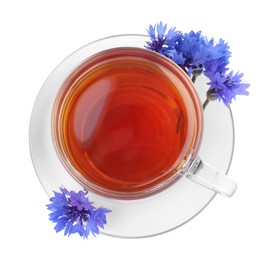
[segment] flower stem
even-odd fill
[[[194,84],[195,83],[197,76],[193,74],[191,80]]]
[[[210,101],[210,99],[208,97],[203,104],[203,110],[205,110],[205,109],[209,103]]]
[[[184,67],[186,66],[181,66],[182,69],[188,76],[188,72],[186,68]]]

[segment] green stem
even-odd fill
[[[195,83],[197,76],[196,77],[193,73],[191,80],[194,84]]]
[[[188,75],[188,73],[187,69],[183,66],[184,67],[181,67],[186,74]]]
[[[210,101],[210,99],[208,97],[203,104],[203,110],[205,110],[205,109],[209,103]]]

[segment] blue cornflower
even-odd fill
[[[171,28],[166,35],[167,25],[163,25],[161,21],[160,23],[149,27],[148,33],[152,41],[147,42],[147,48],[160,53],[169,58],[178,65],[190,76],[192,81],[195,82],[196,78],[202,73],[211,80],[209,83],[210,87],[207,93],[207,99],[203,106],[205,108],[209,101],[215,99],[221,100],[228,106],[237,95],[249,95],[248,91],[246,90],[250,85],[242,82],[242,74],[237,73],[233,76],[233,71],[227,74],[229,62],[231,56],[230,47],[222,38],[216,43],[213,38],[209,40],[202,35],[201,31],[196,32],[192,31],[188,33],[177,32],[175,27]]]
[[[153,51],[155,51],[161,53],[165,50],[170,50],[174,48],[174,46],[178,40],[181,36],[181,32],[177,31],[175,27],[174,28],[170,28],[166,34],[167,28],[167,24],[163,25],[163,23],[161,22],[154,25],[155,26],[150,25],[148,30],[147,31],[150,37],[151,41],[146,42],[147,44],[147,48]]]
[[[201,72],[206,69],[206,72],[216,70],[214,71],[225,72],[227,64],[229,63],[229,58],[231,54],[229,50],[229,46],[221,38],[216,45],[214,39],[209,40],[201,34],[201,31],[196,32],[192,31],[189,33],[184,34],[182,40],[176,46],[176,51],[184,57],[184,62],[180,65],[188,70],[188,74]]]
[[[74,233],[78,233],[81,237],[87,238],[90,233],[95,236],[95,234],[99,234],[99,227],[104,228],[104,224],[106,224],[106,214],[112,211],[103,207],[95,208],[86,196],[88,192],[78,191],[80,192],[69,191],[64,188],[60,188],[60,192],[54,192],[54,196],[49,200],[53,203],[47,205],[47,208],[53,212],[49,214],[50,220],[56,224],[54,229],[58,232],[64,230],[64,235],[69,235]]]
[[[204,67],[205,69],[204,74],[207,76],[215,73],[215,72],[224,73],[228,70],[227,66],[229,63],[229,58],[231,57],[231,53],[229,50],[230,47],[221,38],[218,43],[210,48],[210,54],[207,59],[204,63]]]
[[[232,101],[232,99],[235,99],[236,95],[247,95],[250,93],[246,90],[249,86],[249,84],[242,82],[243,73],[241,73],[237,72],[237,73],[233,75],[233,71],[232,71],[228,74],[222,74],[218,72],[216,72],[212,74],[208,73],[208,78],[209,76],[210,82],[207,84],[211,86],[210,87],[207,93],[208,95],[208,99],[215,99],[222,100],[225,105],[228,106]]]
[[[180,66],[187,69],[190,75],[193,71],[197,70],[201,71],[203,69],[203,65],[205,61],[206,56],[205,54],[201,55],[200,53],[204,51],[204,49],[206,46],[206,42],[205,37],[202,36],[201,31],[196,32],[192,31],[184,34],[181,40],[181,42],[180,40],[176,46],[175,44],[176,51],[179,55],[181,54],[183,58],[183,60],[182,64],[178,63]]]

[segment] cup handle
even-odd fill
[[[193,162],[191,166],[188,171],[187,178],[194,182],[214,191],[218,193],[227,197],[231,197],[235,192],[237,188],[237,184],[231,179],[225,175],[223,174],[222,174],[212,167],[206,164],[198,157],[197,157]]]

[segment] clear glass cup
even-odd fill
[[[196,156],[201,142],[203,119],[201,105],[194,87],[182,69],[159,54],[140,48],[124,47],[120,48],[113,48],[99,53],[88,59],[74,70],[64,83],[56,99],[52,119],[52,130],[55,147],[62,162],[71,175],[84,185],[87,189],[108,197],[130,199],[142,198],[156,194],[174,183],[185,173]]]
[[[193,84],[190,79],[182,69],[170,60],[159,54],[139,47],[132,42],[139,38],[134,36],[129,42],[135,47],[126,47],[121,41],[129,36],[121,36],[100,40],[90,45],[91,52],[83,62],[74,67],[69,75],[65,74],[66,77],[55,98],[52,114],[52,121],[51,130],[56,151],[63,165],[71,175],[87,189],[106,197],[122,199],[135,199],[153,195],[172,185],[180,178],[184,176],[197,183],[224,195],[231,196],[236,189],[236,184],[230,179],[202,161],[198,155],[202,137],[203,127],[203,113],[201,103]],[[118,139],[130,137],[122,137],[120,131],[129,131],[131,141],[126,140],[126,152],[119,147],[115,148],[115,141],[103,151],[107,139],[103,137],[103,145],[99,145],[100,134],[94,134],[94,132],[100,133],[100,128],[106,128],[106,124],[102,123],[111,114],[126,110],[139,110],[137,121],[141,117],[143,121],[150,119],[142,116],[145,110],[150,114],[158,113],[156,120],[166,125],[166,116],[170,108],[176,116],[171,120],[176,120],[173,125],[173,129],[167,129],[161,133],[160,129],[154,129],[160,137],[152,139],[153,150],[149,149],[145,161],[141,164],[150,164],[153,172],[147,170],[140,172],[143,166],[136,168],[135,172],[126,172],[128,167],[132,167],[141,162],[138,157],[146,150],[147,135],[139,141],[135,137],[144,125],[137,125],[138,130],[134,125],[135,119],[129,127],[127,122],[133,114],[127,113],[126,126],[121,126],[111,131],[119,131],[119,135],[112,137]],[[156,142],[158,138],[166,139],[169,134],[177,145],[181,142],[181,146],[176,153],[174,149],[173,160],[165,162],[166,167],[153,167],[162,160],[169,158],[170,154],[166,154],[166,149],[171,145],[164,140]],[[71,124],[64,121],[68,120],[65,114],[73,109],[77,110],[68,117],[73,116],[73,139],[69,139]],[[151,99],[160,96],[160,106],[157,110],[165,110],[161,112],[146,106],[148,102],[155,107],[154,103]],[[134,153],[139,153],[130,158],[130,163],[126,163],[134,146],[135,141],[140,148]],[[159,158],[155,155],[160,149],[159,144],[168,144]],[[83,153],[75,154],[74,146],[85,146]],[[119,155],[123,160],[111,154],[118,154],[119,149],[124,153],[128,152],[128,157]],[[83,101],[79,97],[70,105],[75,96],[81,96],[83,92],[87,100]],[[92,143],[94,138],[99,147],[91,148],[86,143]],[[127,73],[128,78],[121,82],[121,73]],[[82,168],[80,160],[81,156],[85,157],[82,163],[91,166]],[[115,97],[117,100],[112,109],[109,104]],[[108,166],[102,166],[102,160],[108,160]],[[122,91],[123,95],[119,101],[116,97]],[[117,174],[110,176],[113,167]],[[123,120],[119,115],[112,120]],[[126,99],[126,92],[128,96],[131,90],[131,98]],[[103,132],[108,135],[109,128]],[[125,179],[125,173],[131,176]],[[89,154],[88,150],[93,154],[94,158]],[[135,80],[139,76],[141,81]],[[102,109],[109,106],[109,110]],[[181,137],[176,139],[173,135]],[[151,82],[145,81],[145,77]],[[155,88],[155,82],[159,82]],[[145,101],[140,103],[141,98]],[[122,162],[116,163],[117,159]],[[169,88],[166,93],[165,88]],[[74,144],[75,140],[79,144]],[[131,175],[136,175],[133,179]],[[79,102],[83,102],[80,106]]]

